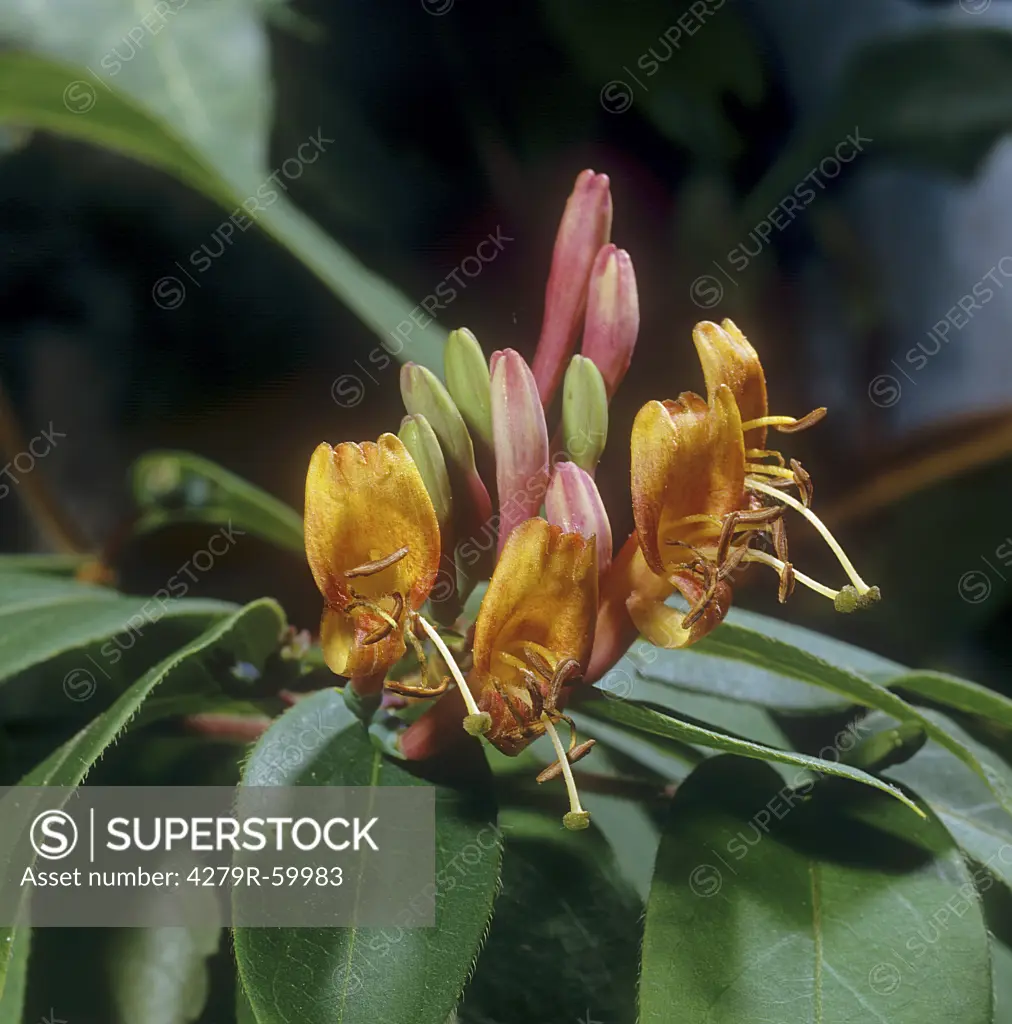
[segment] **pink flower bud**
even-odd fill
[[[543,404],[547,406],[555,393],[574,349],[586,306],[591,269],[598,251],[610,238],[612,215],[612,201],[608,176],[586,169],[579,175],[565,208],[556,238],[546,291],[544,315],[540,338],[533,362],[533,370]]]
[[[515,350],[507,349],[493,354],[490,361],[491,373],[491,412],[500,514],[499,543],[500,552],[513,528],[523,521],[537,515],[546,492],[548,483],[549,447],[544,413],[533,373],[521,356]]]
[[[560,526],[564,531],[577,533],[586,538],[596,537],[598,570],[601,575],[610,567],[612,559],[612,534],[609,518],[596,484],[590,474],[572,462],[563,462],[556,466],[545,500],[546,517],[550,524]]]
[[[591,273],[581,353],[592,360],[601,372],[606,384],[609,399],[614,395],[629,366],[638,335],[640,317],[637,286],[632,262],[628,253],[609,243],[601,248],[595,260]]]

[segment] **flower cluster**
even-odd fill
[[[510,348],[485,357],[475,336],[465,329],[452,331],[445,350],[445,384],[428,369],[408,363],[402,368],[401,391],[407,413],[398,435],[384,434],[376,442],[321,444],[311,457],[306,490],[306,551],[325,604],[320,640],[327,664],[361,700],[387,693],[397,699],[442,698],[400,736],[401,751],[408,759],[429,756],[460,726],[514,756],[540,735],[549,735],[558,758],[537,779],[565,778],[570,798],[567,828],[587,827],[570,765],[590,751],[594,740],[581,742],[564,707],[573,686],[599,679],[638,635],[664,648],[686,647],[720,624],[732,601],[733,572],[742,564],[761,563],[777,571],[782,602],[799,582],[834,600],[846,612],[877,600],[878,590],[865,584],[810,505],[813,483],[801,464],[768,446],[768,431],[798,432],[823,418],[824,408],[799,418],[768,414],[765,377],[755,350],[732,322],[697,324],[693,335],[708,395],[685,392],[673,400],[647,402],[637,414],[631,438],[634,532],[614,554],[611,527],[594,476],[608,434],[608,406],[629,366],[639,328],[638,294],[631,259],[610,242],[612,203],[608,177],[586,170],[578,177],[556,236],[541,334],[532,366]],[[784,516],[790,508],[809,520],[834,550],[852,582],[837,592],[794,569],[789,559]],[[545,417],[561,385],[561,423],[550,435]],[[487,581],[476,615],[467,615],[468,600]],[[565,721],[570,743],[564,746],[555,727]],[[676,591],[688,608],[671,604]]]

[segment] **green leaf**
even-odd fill
[[[500,826],[506,838],[502,866],[502,889],[486,943],[457,1015],[460,1024],[494,1021],[539,1021],[546,1018],[561,1021],[578,1021],[591,1007],[595,1019],[617,1024],[634,1024],[641,902],[618,872],[605,842],[593,830],[576,834],[559,828],[558,818],[513,809],[502,813]]]
[[[624,725],[658,737],[715,749],[753,759],[811,770],[827,775],[848,779],[882,791],[902,802],[919,815],[923,814],[912,801],[896,788],[857,768],[804,754],[780,750],[720,733],[681,721],[650,707],[628,701],[599,700],[585,702],[580,705],[581,710],[592,717]]]
[[[856,703],[885,712],[901,722],[919,724],[928,736],[950,751],[987,783],[1007,811],[1012,815],[1012,792],[996,787],[973,752],[920,711],[886,688],[855,673],[830,664],[821,658],[769,636],[732,624],[725,623],[707,637],[710,650],[725,657],[775,671],[847,696]]]
[[[994,28],[959,29],[947,24],[862,45],[837,80],[836,93],[827,110],[787,147],[746,204],[742,223],[753,224],[793,190],[822,158],[832,155],[835,146],[859,127],[865,152],[873,158],[898,158],[926,167],[966,177],[973,174],[998,140],[1012,128],[1012,33]]]
[[[133,494],[140,510],[140,516],[135,528],[140,532],[154,530],[173,523],[198,521],[223,525],[239,534],[250,533],[301,555],[304,551],[303,521],[300,515],[278,499],[211,461],[191,453],[178,451],[153,451],[145,454],[134,463],[131,473]]]
[[[80,569],[94,561],[94,556],[79,554],[51,554],[30,553],[26,554],[8,554],[0,555],[0,574],[15,573],[40,573],[71,577]]]
[[[21,715],[70,713],[84,711],[99,691],[116,693],[151,664],[235,610],[235,605],[213,600],[182,598],[161,603],[149,598],[126,597],[113,592],[39,576],[51,585],[43,598],[39,590],[23,593],[23,602],[0,606],[0,691],[11,690],[4,696],[3,709],[16,708]],[[69,587],[64,595],[56,595],[56,584]]]
[[[937,823],[903,815],[902,822],[916,827],[909,842],[837,813],[837,803],[817,799],[785,810],[776,773],[719,757],[699,768],[677,792],[662,839],[645,919],[639,1016],[643,1024],[678,1021],[729,1024],[760,1020],[794,1024],[852,1021],[898,1024],[991,1024],[992,988],[987,930],[968,867]],[[882,816],[896,819],[895,805],[873,800]],[[757,812],[774,809],[760,826]]]
[[[416,304],[368,269],[288,200],[286,182],[271,185],[272,170],[267,163],[268,119],[271,105],[266,34],[252,6],[242,0],[217,0],[215,4],[188,5],[184,15],[165,21],[158,33],[147,33],[134,59],[118,60],[114,54],[130,52],[126,33],[139,27],[148,11],[133,11],[114,1],[52,0],[43,8],[26,0],[17,0],[4,10],[3,35],[34,53],[6,53],[0,56],[0,124],[48,130],[104,147],[160,169],[205,194],[231,215],[247,217],[240,204],[259,195],[263,203],[253,212],[261,228],[298,258],[382,340],[397,339],[386,351],[440,371],[446,334],[435,322],[421,329],[409,319]],[[410,344],[404,344],[395,329],[406,321],[411,324]],[[172,273],[170,277],[185,295],[185,284]],[[339,151],[323,158],[341,159]]]
[[[68,601],[103,600],[115,599],[119,595],[111,589],[79,582],[59,576],[25,571],[1,571],[0,576],[0,616],[31,609],[38,609]]]
[[[101,755],[126,728],[154,689],[169,683],[172,687],[200,689],[203,683],[214,684],[217,669],[215,663],[223,653],[231,660],[248,662],[260,666],[277,650],[285,622],[283,612],[273,600],[262,599],[237,611],[222,622],[207,629],[201,636],[154,667],[128,689],[109,707],[22,779],[20,785],[77,787]],[[12,851],[0,833],[0,871],[8,864]],[[4,989],[10,963],[0,958],[0,995]],[[0,928],[0,952],[10,941],[12,930]]]
[[[908,787],[927,803],[966,854],[986,867],[1012,890],[1012,823],[987,786],[936,742],[928,742],[912,759],[886,769],[887,777]],[[1012,769],[995,753],[976,741],[957,724],[937,711],[927,709],[924,713],[976,754],[996,786],[1012,793]],[[863,724],[873,733],[880,732],[891,724],[887,716],[876,714],[868,717]]]
[[[142,1021],[146,1024],[190,1024],[200,1016],[207,1001],[210,983],[207,961],[217,951],[222,933],[218,928],[161,927],[119,930],[113,938],[110,951],[111,983],[119,1024],[131,1024]]]
[[[467,871],[453,886],[441,886],[436,899],[436,924],[434,928],[236,929],[234,942],[241,981],[259,1024],[401,1024],[444,1024],[453,1009],[471,969],[489,921],[499,870],[499,848],[497,844],[474,864],[462,866],[458,858],[454,872]],[[301,701],[266,731],[251,755],[244,776],[244,785],[431,786],[374,748],[338,692],[327,689]],[[495,828],[496,814],[487,767],[479,756],[469,774],[473,790],[436,785],[436,865],[437,881],[464,848]]]
[[[26,989],[28,964],[32,933],[30,928],[23,928],[13,932],[6,930],[0,931],[0,1024],[22,1024]],[[6,984],[4,984],[4,975],[6,971]]]
[[[890,688],[906,691],[931,701],[968,713],[978,715],[1012,729],[1012,700],[978,684],[945,674],[927,671],[914,671],[895,677],[889,681]]]

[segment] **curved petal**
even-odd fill
[[[523,643],[538,646],[559,660],[573,658],[585,667],[590,653],[597,610],[598,588],[595,545],[574,533],[567,533],[537,517],[521,523],[510,535],[481,604],[475,627],[473,650],[476,673],[498,672],[500,657],[521,652]]]
[[[392,630],[382,639],[374,643],[364,643],[369,635],[384,625],[380,618],[366,611],[361,614],[348,613],[329,607],[324,610],[321,622],[321,646],[326,664],[335,674],[351,678],[359,678],[385,672],[405,654],[405,644],[401,630]]]
[[[758,354],[739,329],[730,319],[725,319],[721,325],[706,321],[697,324],[693,332],[693,340],[703,369],[708,398],[712,402],[715,391],[722,384],[727,385],[733,394],[744,422],[765,417],[768,413],[766,382]],[[764,449],[766,441],[766,427],[749,429],[745,438],[745,447],[752,449]]]
[[[651,401],[641,408],[634,422],[631,440],[631,476],[634,519],[645,561],[656,574],[669,575],[666,567],[685,560],[686,552],[677,550],[676,542],[687,544],[714,533],[714,524],[682,522],[688,516],[706,515],[720,517],[744,505],[745,452],[741,420],[733,395],[726,385],[717,385],[709,405],[695,393],[685,391],[676,401]]]
[[[439,566],[440,540],[437,518],[420,473],[403,443],[393,434],[385,433],[374,443],[320,444],[312,455],[306,483],[305,528],[307,558],[318,586],[331,608],[343,609],[357,596],[372,600],[398,592],[412,609],[420,607],[434,584]],[[346,576],[351,570],[388,557],[406,546],[408,554],[376,572]]]
[[[627,601],[628,613],[646,640],[657,646],[670,649],[686,647],[696,642],[722,622],[730,607],[732,599],[732,588],[725,580],[718,584],[713,598],[700,618],[687,629],[682,626],[687,611],[669,606],[655,591],[634,591]],[[703,584],[697,577],[681,572],[672,577],[673,589],[677,588],[692,607],[703,594]]]

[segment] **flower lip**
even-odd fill
[[[321,633],[328,665],[339,674],[368,674],[389,667],[404,651],[403,639],[390,623],[400,624],[406,609],[418,610],[435,584],[440,552],[440,536],[435,512],[419,471],[401,440],[388,432],[374,442],[319,445],[311,458],[306,487],[305,531],[307,559],[326,604]]]

